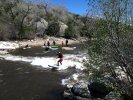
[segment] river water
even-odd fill
[[[73,73],[74,72],[69,70],[61,71],[52,71],[48,69],[46,69],[41,66],[32,65],[27,62],[21,61],[14,61],[1,59],[0,62],[0,100],[64,100],[62,93],[63,93],[63,87],[61,84],[61,80],[66,77]],[[51,57],[56,56],[57,51],[53,51],[45,52],[43,47],[37,47],[36,48],[32,48],[24,50],[23,49],[19,49],[11,53],[15,56],[32,57]],[[63,54],[74,54],[78,53],[81,49],[81,46],[78,45],[76,49],[76,50],[69,51],[65,50],[64,49]]]

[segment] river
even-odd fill
[[[11,53],[12,56],[13,54],[13,58],[9,59],[6,59],[6,60],[2,58],[0,61],[0,100],[64,100],[63,95],[63,87],[61,84],[61,80],[66,77],[73,73],[74,70],[68,70],[52,71],[49,69],[42,67],[40,63],[40,65],[34,65],[26,61],[20,60],[14,60],[16,56],[22,58],[22,57],[27,59],[27,57],[33,60],[34,58],[39,57],[41,57],[38,59],[42,59],[43,56],[44,61],[45,63],[45,57],[55,57],[57,52],[58,51],[53,51],[45,52],[43,47],[35,47],[35,48],[25,49],[27,50],[19,49]],[[64,49],[63,54],[68,54],[70,55],[78,53],[81,49],[81,46],[77,45],[79,46],[76,45],[76,50],[71,50],[73,51],[67,50],[69,51],[65,50]]]

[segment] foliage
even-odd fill
[[[38,19],[42,19],[46,20],[47,23],[48,21],[48,28],[46,33],[47,35],[58,36],[59,28],[59,24],[58,26],[56,22],[60,22],[65,24],[69,27],[68,28],[65,33],[65,37],[68,38],[75,38],[79,36],[81,34],[79,33],[86,34],[87,34],[91,32],[90,30],[86,32],[86,29],[88,29],[89,25],[88,25],[84,27],[84,23],[82,19],[84,19],[84,16],[82,16],[68,12],[65,8],[65,7],[61,5],[59,6],[53,5],[51,7],[50,3],[45,0],[41,0],[40,2],[36,3],[35,3],[31,0],[1,0],[0,3],[0,25],[1,30],[3,30],[1,34],[0,32],[0,35],[3,40],[6,39],[13,39],[28,38],[32,32],[32,36],[33,36],[37,35],[35,33],[40,34],[40,31],[37,32],[36,29],[37,31],[36,23],[40,20]],[[8,31],[5,31],[3,25],[6,25],[14,28],[8,28]],[[7,33],[7,35],[2,35],[5,33]],[[83,35],[86,36],[88,35]],[[10,24],[7,24],[8,23]]]
[[[22,0],[2,0],[0,4],[1,4],[1,17],[0,15],[1,26],[3,26],[2,24],[6,25],[4,24],[8,25],[6,26],[12,27],[12,26],[15,28],[11,28],[7,29],[10,31],[7,31],[8,37],[6,38],[11,39],[16,39],[20,37],[21,39],[25,34],[26,32],[30,31],[32,31],[28,29],[32,29],[30,24],[29,23],[28,17],[30,9],[30,4],[23,3]],[[4,28],[5,27],[1,27],[2,31]],[[2,35],[4,33],[1,33],[1,37]],[[5,23],[10,23],[8,24]],[[5,33],[4,30],[3,32]]]
[[[89,59],[86,66],[88,67],[88,72],[90,76],[90,78],[95,77],[95,79],[102,79],[110,81],[113,85],[115,87],[122,92],[126,93],[133,96],[131,88],[133,83],[133,68],[132,66],[133,62],[132,57],[133,59],[133,48],[132,44],[133,44],[132,25],[128,23],[131,23],[129,19],[132,15],[132,6],[130,6],[132,2],[131,0],[115,0],[117,1],[111,0],[97,0],[93,3],[98,7],[94,7],[96,8],[99,7],[99,11],[103,14],[103,18],[97,19],[97,21],[95,27],[92,31],[93,31],[93,37],[96,37],[89,44],[88,49]],[[92,7],[91,3],[89,6],[91,5]]]
[[[68,26],[68,27],[65,31],[64,37],[68,39],[72,38],[73,36],[74,38],[74,28],[73,30],[72,26]]]
[[[103,83],[95,82],[93,82],[89,85],[88,86],[91,96],[93,96],[95,98],[105,98],[105,96],[113,89],[106,87],[107,86]]]
[[[59,23],[55,22],[57,23],[51,23],[48,27],[46,31],[47,35],[53,36],[57,36],[59,32],[60,28]]]
[[[68,24],[68,27],[65,31],[65,38],[69,38],[68,39],[76,37],[77,31],[78,31],[77,26],[75,20],[71,19],[68,19],[67,26]]]

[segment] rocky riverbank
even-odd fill
[[[64,85],[65,90],[63,94],[64,98],[67,100],[126,100],[122,98],[119,93],[117,93],[110,88],[105,85],[106,84],[102,82],[98,82],[92,81],[94,82],[86,81],[88,80],[84,77],[88,76],[84,74],[86,73],[79,72],[81,73],[74,74],[68,78],[67,79],[63,79],[62,82],[63,87]]]
[[[6,54],[9,52],[7,51],[13,50],[18,48],[22,48],[26,46],[27,45],[30,47],[41,46],[45,45],[43,44],[47,45],[47,41],[49,41],[51,46],[52,44],[53,46],[53,41],[55,41],[55,44],[58,45],[62,45],[62,41],[65,46],[66,39],[61,37],[50,37],[46,36],[45,38],[37,38],[30,40],[23,40],[19,41],[21,40],[17,41],[0,41],[0,54]],[[77,44],[83,42],[87,40],[86,38],[80,38],[76,39],[68,39],[68,45],[75,44]],[[63,49],[72,50],[75,48],[64,47]]]
[[[28,40],[27,42],[27,40],[19,41],[19,46],[22,47],[26,46],[27,44],[32,47],[35,46],[43,46],[44,44],[47,45],[47,41],[49,41],[51,46],[52,44],[53,46],[53,41],[55,41],[55,44],[58,45],[62,45],[62,41],[63,42],[65,46],[66,39],[61,37],[46,37],[44,38],[36,38],[32,40]],[[80,38],[76,39],[68,39],[68,45],[75,44],[77,44],[83,42],[87,40],[86,38]]]

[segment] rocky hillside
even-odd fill
[[[85,17],[75,14],[68,12],[63,6],[59,6],[51,5],[47,3],[41,4],[37,4],[26,2],[22,0],[1,0],[0,3],[0,40],[21,39],[25,39],[34,38],[35,36],[39,36],[43,37],[44,35],[57,36],[63,36],[67,38],[73,38],[83,35],[85,27]]]

